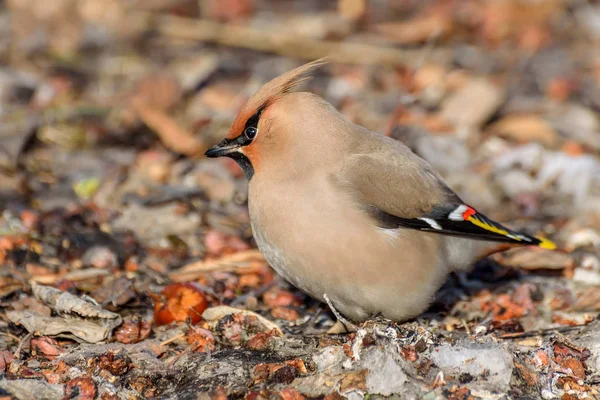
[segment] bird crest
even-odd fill
[[[327,58],[321,58],[296,68],[281,75],[273,79],[262,86],[246,103],[235,120],[227,137],[233,138],[239,135],[244,129],[248,120],[254,117],[258,118],[262,111],[286,94],[291,92],[299,86],[309,80],[315,70],[327,63]]]

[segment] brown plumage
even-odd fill
[[[490,242],[507,242],[553,248],[552,242],[508,229],[492,221],[465,204],[430,166],[401,143],[370,131],[347,120],[325,100],[311,93],[292,91],[324,62],[319,60],[289,72],[264,85],[246,104],[225,139],[206,153],[209,157],[229,156],[240,164],[249,180],[249,208],[253,232],[259,247],[271,265],[290,282],[320,300],[329,300],[343,315],[355,321],[360,321],[379,314],[394,320],[404,320],[417,315],[425,309],[450,270],[468,267]]]

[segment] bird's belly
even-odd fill
[[[260,210],[251,209],[251,220],[255,238],[260,249],[271,266],[288,281],[322,302],[326,293],[338,311],[354,321],[360,321],[378,314],[396,320],[404,320],[419,314],[427,307],[446,275],[446,271],[436,250],[438,237],[434,235],[400,231],[395,235],[374,228],[360,219],[363,215],[342,215],[330,208],[322,206],[302,213],[301,217],[289,212],[276,212],[276,219]],[[407,249],[418,246],[422,251],[414,253]]]

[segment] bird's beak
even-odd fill
[[[205,152],[205,156],[211,158],[215,158],[225,156],[233,152],[238,151],[239,147],[237,143],[225,139]]]

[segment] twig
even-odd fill
[[[0,332],[0,335],[6,336],[12,339],[16,342],[20,342],[21,339],[18,337],[8,332]]]
[[[540,336],[545,336],[550,334],[557,333],[569,332],[575,330],[580,329],[584,327],[584,325],[580,325],[576,326],[569,326],[552,328],[542,329],[534,331],[521,332],[515,333],[508,333],[497,337],[500,339],[516,339],[529,337]]]
[[[467,334],[467,335],[471,336],[472,334],[472,333],[467,323],[464,319],[461,319],[461,323],[465,330]]]
[[[215,43],[221,45],[245,48],[254,50],[274,53],[286,56],[312,60],[327,56],[338,62],[354,64],[372,64],[392,66],[415,66],[419,61],[422,51],[401,49],[346,41],[340,42],[325,40],[320,40],[301,35],[266,29],[257,29],[248,26],[224,24],[208,20],[201,20],[172,16],[159,16],[147,23],[147,26],[153,26],[158,33],[169,37]],[[428,54],[432,58],[442,61],[449,58],[449,51],[437,50]]]
[[[20,354],[23,346],[26,341],[30,339],[33,335],[33,332],[29,332],[28,334],[23,337],[24,338],[20,340],[16,350],[15,351],[13,355],[15,359],[20,359]]]
[[[171,343],[174,341],[184,337],[185,335],[185,333],[180,333],[160,343],[161,346],[166,346],[166,345]]]

